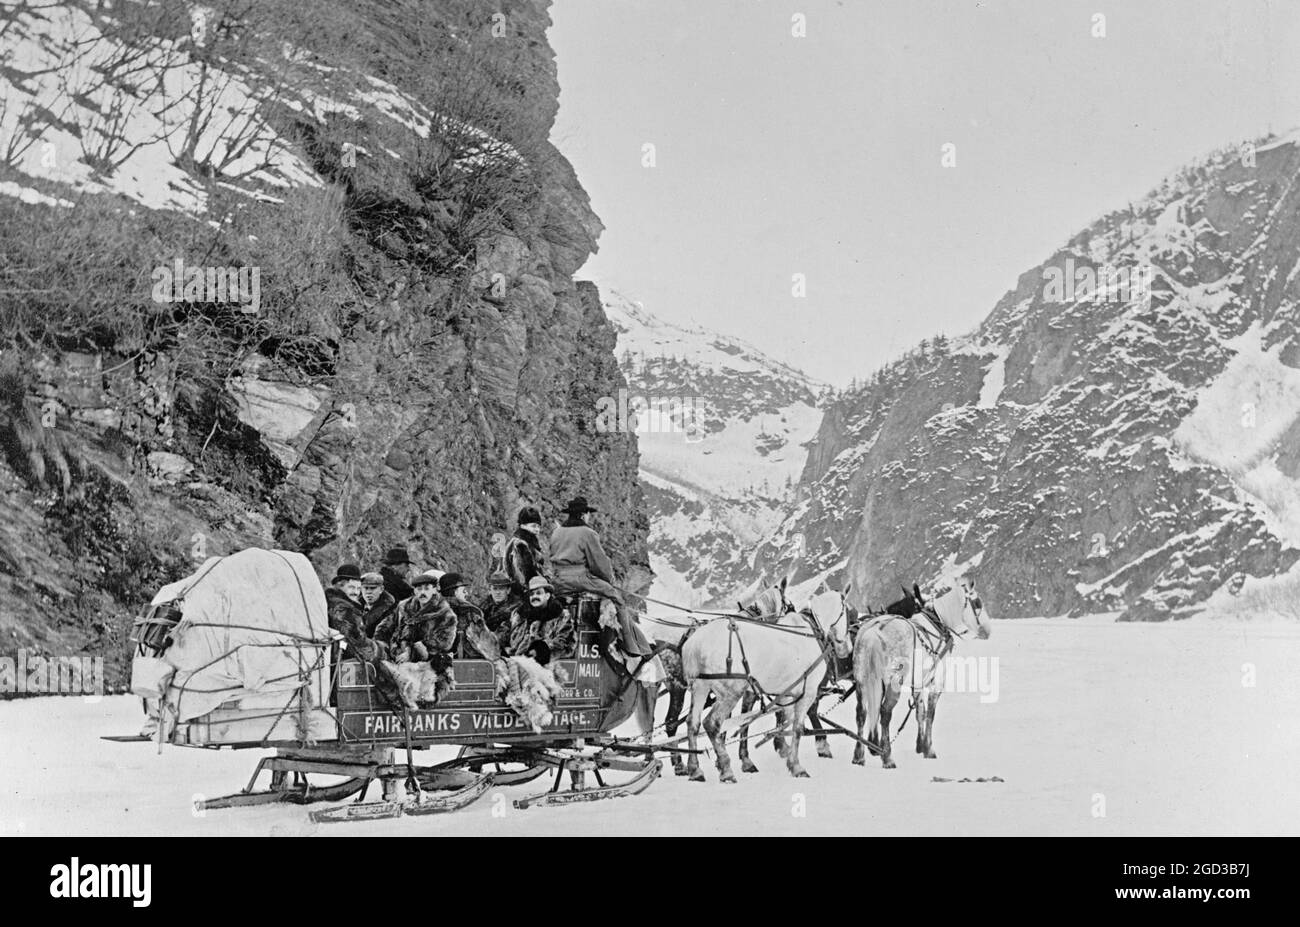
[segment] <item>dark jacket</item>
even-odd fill
[[[450,655],[455,645],[457,625],[456,614],[440,595],[436,595],[423,605],[415,597],[403,602],[393,614],[381,624],[378,633],[381,639],[387,639],[396,660],[426,660],[438,653]]]
[[[455,612],[457,619],[457,629],[455,649],[455,657],[463,659],[495,659],[500,654],[492,653],[483,653],[481,647],[475,644],[476,640],[482,640],[490,634],[484,620],[484,613],[477,607],[467,602],[453,598],[447,601],[451,609]]]
[[[364,633],[362,619],[363,612],[361,606],[339,589],[332,587],[325,589],[329,627],[343,635],[349,650],[356,656],[368,661],[376,659],[382,654],[373,641]]]
[[[544,607],[537,608],[527,603],[518,609],[516,621],[509,627],[508,642],[509,654],[521,655],[534,640],[541,640],[548,644],[553,658],[564,658],[573,656],[576,650],[576,629],[570,612],[553,596]]]
[[[493,600],[490,593],[477,604],[482,613],[485,625],[491,631],[496,633],[509,624],[510,618],[514,611],[520,607],[522,603],[512,592],[502,602],[498,603]]]
[[[385,565],[380,567],[380,572],[383,577],[385,591],[393,597],[396,602],[400,603],[413,597],[413,588],[392,567]]]
[[[398,603],[390,593],[383,591],[373,604],[367,607],[363,599],[360,606],[362,610],[362,628],[367,637],[375,637],[377,629],[381,622],[397,610]]]
[[[504,560],[504,570],[511,580],[513,593],[521,601],[526,598],[527,585],[530,579],[544,572],[545,565],[538,538],[526,529],[518,527],[508,543]]]

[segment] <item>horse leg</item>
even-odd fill
[[[936,689],[928,694],[924,744],[924,750],[920,750],[926,758],[937,758],[937,754],[933,748],[933,724],[937,708],[937,702],[942,690]]]
[[[715,751],[716,762],[721,782],[733,783],[737,781],[731,766],[721,725],[730,715],[740,697],[740,692],[731,689],[716,693],[717,699],[703,724]]]
[[[800,765],[799,754],[804,719],[810,712],[811,704],[815,699],[815,694],[804,694],[792,708],[787,709],[784,713],[791,723],[791,729],[789,750],[786,757],[787,767],[791,775],[797,778],[809,778],[810,774]]]
[[[891,688],[886,688],[883,694],[880,709],[876,744],[881,750],[882,767],[890,769],[897,766],[892,759],[892,749],[890,735],[890,730],[893,710],[899,699],[899,691]]]
[[[710,687],[709,683],[705,681],[696,681],[691,688],[692,703],[688,721],[688,747],[692,751],[689,755],[687,769],[690,780],[695,781],[705,781],[705,777],[698,763],[697,742],[704,703]]]
[[[686,691],[684,687],[679,686],[674,683],[669,683],[669,699],[665,722],[665,731],[669,739],[674,738],[680,725],[683,705]],[[671,758],[674,774],[682,777],[688,773],[681,754],[673,752]]]
[[[857,735],[859,739],[855,742],[855,746],[852,763],[856,765],[865,765],[865,750],[862,740],[864,728],[869,716],[874,714],[874,707],[868,708],[868,699],[864,694],[865,687],[859,685],[856,701],[856,717]],[[867,739],[874,744],[874,719]]]
[[[750,757],[748,740],[749,730],[749,724],[745,723],[740,729],[740,740],[739,755],[742,770],[747,773],[758,773],[758,768],[753,762]],[[752,689],[746,688],[741,701],[741,710],[742,714],[748,713],[753,707],[757,700],[757,696],[753,693]]]
[[[809,708],[807,715],[809,721],[816,734],[816,746],[818,756],[824,758],[833,758],[832,752],[817,712],[818,704],[816,698]]]

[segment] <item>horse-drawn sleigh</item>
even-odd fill
[[[609,649],[600,622],[600,598],[584,595],[576,599],[577,648],[571,658],[554,660],[549,668],[558,683],[541,716],[524,714],[506,701],[506,677],[518,672],[507,661],[455,660],[452,688],[434,704],[408,705],[379,683],[380,665],[341,655],[338,635],[328,630],[324,595],[307,559],[299,554],[252,549],[211,561],[191,577],[162,589],[138,627],[132,690],[145,697],[148,719],[142,735],[115,738],[206,748],[273,748],[276,754],[262,758],[242,792],[200,802],[205,810],[284,802],[307,804],[357,797],[353,803],[311,812],[321,822],[437,813],[463,808],[495,785],[518,785],[554,771],[551,790],[514,800],[518,809],[639,794],[653,782],[662,767],[654,753],[676,749],[629,742],[611,732],[634,714],[653,710],[640,687]],[[415,756],[431,747],[459,747],[458,756],[437,763],[419,764]],[[378,781],[382,800],[365,802],[368,789]],[[608,773],[632,774],[622,782],[606,781]],[[256,788],[263,773],[269,773],[269,788]]]
[[[771,615],[690,612],[693,620],[663,648],[670,671],[667,741],[651,741],[659,683],[644,683],[628,672],[604,626],[600,597],[583,595],[573,602],[578,645],[572,658],[552,660],[553,687],[525,710],[516,696],[520,667],[505,660],[455,660],[453,686],[432,704],[396,699],[382,678],[390,669],[341,654],[339,635],[328,628],[325,598],[311,564],[300,554],[252,549],[209,561],[193,575],[160,591],[138,629],[132,689],[144,697],[148,721],[140,736],[107,738],[206,748],[271,748],[241,792],[200,802],[203,810],[266,804],[354,801],[311,812],[318,823],[439,813],[465,807],[495,786],[519,785],[553,772],[551,789],[514,800],[518,809],[636,795],[650,786],[663,769],[659,755],[672,757],[675,771],[701,781],[697,738],[704,726],[723,781],[733,781],[724,728],[739,728],[743,769],[755,772],[747,741],[750,723],[775,714],[778,725],[769,731],[793,776],[807,776],[799,761],[800,740],[806,733],[817,737],[820,755],[829,756],[826,733],[843,734],[856,741],[855,764],[870,750],[890,766],[889,712],[909,685],[918,719],[918,751],[932,756],[931,726],[941,678],[935,678],[955,634],[988,635],[987,619],[972,588],[964,584],[931,602],[920,620],[901,615],[872,616],[850,630],[855,615],[841,592],[821,592],[798,612],[785,598],[785,581],[767,591],[778,604]],[[825,697],[858,692],[857,734],[823,716],[818,707]],[[675,737],[685,691],[693,694],[688,736]],[[416,763],[422,750],[457,747],[456,756],[433,763]],[[614,730],[634,717],[643,737],[621,737]],[[368,788],[378,782],[381,799],[366,802]],[[262,774],[269,774],[269,787],[257,788]],[[741,717],[729,717],[743,699]]]

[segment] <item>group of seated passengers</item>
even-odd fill
[[[489,596],[478,607],[469,600],[470,585],[460,573],[428,571],[411,578],[412,596],[399,602],[385,587],[385,577],[379,573],[362,574],[356,564],[341,565],[326,592],[330,627],[340,631],[354,655],[368,661],[385,658],[394,662],[427,661],[440,672],[450,666],[452,659],[494,659],[510,655],[530,655],[542,662],[575,655],[576,633],[572,615],[555,596],[550,581],[543,575],[534,576],[527,584],[526,600],[520,603],[511,594],[511,580],[502,572],[489,578]]]

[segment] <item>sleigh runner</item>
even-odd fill
[[[132,690],[143,696],[149,719],[141,736],[106,738],[215,749],[274,748],[276,754],[262,758],[242,792],[196,802],[199,811],[282,802],[304,804],[355,798],[353,802],[311,813],[318,823],[452,812],[480,799],[491,787],[517,785],[554,773],[550,790],[514,801],[521,808],[635,795],[650,785],[661,771],[654,747],[623,742],[610,733],[636,710],[641,688],[602,641],[599,597],[583,595],[571,603],[577,629],[575,654],[550,664],[560,688],[540,718],[534,705],[527,718],[504,700],[506,662],[463,658],[452,663],[453,686],[432,704],[406,705],[379,683],[377,665],[348,656],[328,626],[323,592],[305,556],[253,549],[209,561],[191,577],[163,589],[138,627]],[[455,758],[432,764],[416,762],[419,753],[447,745],[461,748]],[[378,800],[364,800],[375,782],[382,790]],[[611,772],[623,781],[606,781]]]

